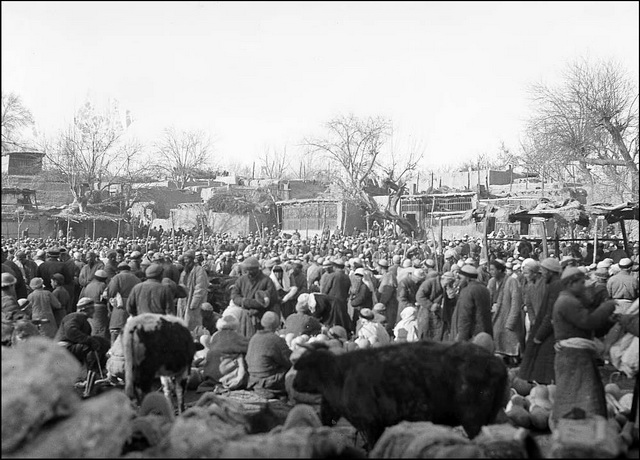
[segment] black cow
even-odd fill
[[[492,423],[508,399],[508,373],[503,361],[473,343],[446,343],[427,341],[394,344],[383,347],[359,350],[338,355],[327,350],[323,343],[308,344],[308,350],[293,364],[297,374],[292,385],[296,391],[322,393],[321,420],[327,426],[343,415],[365,438],[371,449],[386,428],[402,421],[425,421],[452,426],[462,425],[470,438],[475,437],[483,425]]]
[[[140,405],[146,394],[150,392],[153,383],[156,377],[160,377],[165,395],[171,401],[172,378],[176,378],[178,382],[175,386],[179,412],[184,411],[184,394],[194,355],[198,349],[203,349],[202,345],[195,342],[184,321],[175,316],[146,313],[129,318],[126,323],[122,334],[122,341],[125,363],[125,393],[131,398],[135,397]]]

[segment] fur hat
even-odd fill
[[[235,316],[231,315],[226,315],[217,320],[216,325],[217,330],[232,330],[237,331],[240,325],[238,320]]]
[[[268,330],[273,331],[277,330],[280,324],[280,318],[276,313],[271,311],[266,311],[262,317],[260,323],[264,329]]]
[[[44,284],[43,279],[39,277],[36,277],[31,280],[29,285],[31,289],[35,290],[38,289],[42,288]]]
[[[252,256],[246,259],[242,264],[243,268],[247,269],[250,268],[259,268],[260,266],[258,259]]]
[[[6,273],[2,273],[2,277],[1,282],[2,287],[6,287],[11,286],[16,284],[17,280],[12,274],[5,272]]]
[[[373,320],[374,318],[374,314],[372,310],[368,308],[363,308],[360,312],[360,316],[368,320]]]
[[[579,268],[575,267],[567,267],[569,268],[565,269],[561,276],[561,279],[564,280],[568,278],[576,275],[580,275],[584,276],[584,274]]]
[[[471,278],[477,278],[478,272],[476,267],[472,265],[464,264],[460,269],[460,274]]]
[[[484,332],[480,332],[472,339],[472,343],[473,343],[485,349],[491,353],[494,353],[495,348],[494,346],[494,342],[492,338],[488,333]]]
[[[148,278],[156,278],[162,275],[163,271],[163,267],[159,264],[151,264],[146,268],[145,272],[145,276]]]
[[[389,263],[388,263],[387,259],[381,259],[377,262],[379,266],[384,267],[389,267]]]
[[[622,268],[628,268],[632,266],[633,264],[632,260],[629,258],[622,258],[618,263],[619,267]]]
[[[94,306],[94,300],[88,297],[83,297],[78,301],[77,306],[77,310],[79,311],[83,310],[87,308],[90,308]]]
[[[550,257],[548,257],[542,261],[540,265],[544,268],[548,270],[556,273],[560,273],[562,272],[562,268],[559,261],[557,259]]]

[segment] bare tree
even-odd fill
[[[364,204],[368,208],[372,208],[368,204],[372,199],[364,191],[364,187],[368,185],[375,176],[375,170],[381,147],[390,133],[391,125],[389,121],[379,117],[375,118],[359,119],[353,115],[337,117],[325,124],[329,134],[324,138],[313,138],[305,139],[304,143],[313,153],[320,154],[340,166],[340,171],[335,179],[347,199]]]
[[[290,159],[287,153],[286,145],[282,150],[279,151],[275,148],[271,149],[265,146],[264,153],[260,156],[259,160],[261,168],[262,176],[267,179],[280,180],[284,179],[290,166]]]
[[[1,127],[1,148],[3,152],[14,150],[21,150],[27,147],[21,135],[21,130],[34,124],[33,117],[31,113],[23,104],[20,97],[13,92],[7,93],[2,92],[1,100],[2,98],[1,117],[0,121]]]
[[[303,141],[311,153],[320,154],[338,166],[334,180],[341,190],[345,199],[360,206],[364,210],[368,225],[372,219],[380,218],[395,221],[408,235],[416,230],[410,222],[387,208],[383,213],[377,203],[365,189],[373,184],[383,182],[384,186],[389,187],[395,191],[400,190],[400,194],[408,173],[414,170],[422,154],[411,153],[403,164],[399,156],[394,157],[393,148],[390,158],[385,158],[381,148],[390,136],[392,129],[391,121],[380,117],[362,119],[351,115],[334,118],[326,124],[327,136],[323,138],[309,138]]]
[[[592,184],[609,182],[618,187],[620,196],[638,196],[638,90],[633,82],[618,65],[610,61],[601,61],[591,65],[586,59],[568,65],[562,84],[556,87],[539,84],[532,85],[531,94],[535,112],[528,123],[527,138],[523,144],[525,161],[537,166],[544,166],[549,175],[575,167]]]
[[[139,152],[139,146],[132,147],[122,141],[123,129],[117,108],[112,107],[104,111],[99,111],[88,100],[76,113],[73,123],[52,141],[44,140],[42,147],[45,153],[46,167],[59,178],[67,182],[74,197],[74,203],[79,203],[82,210],[88,201],[101,201],[101,193],[111,185],[115,179],[119,177]]]
[[[158,160],[154,165],[157,170],[162,171],[169,177],[175,181],[179,189],[184,188],[188,182],[193,177],[194,171],[204,168],[209,164],[212,152],[212,142],[209,136],[203,131],[185,131],[179,132],[174,128],[168,128],[164,130],[162,139],[155,145],[155,149],[158,156]]]
[[[415,177],[419,164],[424,157],[424,148],[418,141],[412,141],[408,147],[403,148],[397,145],[393,146],[390,153],[387,158],[380,158],[380,182],[388,191],[389,198],[387,204],[383,217],[389,220],[400,221],[404,224],[397,208],[402,195],[407,193],[406,183]]]

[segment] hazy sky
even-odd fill
[[[2,90],[16,92],[33,114],[39,130],[51,135],[70,121],[76,108],[90,95],[99,103],[110,97],[119,100],[121,111],[130,110],[135,120],[130,129],[139,140],[150,144],[167,127],[208,130],[215,139],[215,162],[253,162],[268,145],[294,153],[304,137],[323,133],[322,124],[338,114],[380,115],[392,118],[396,135],[424,145],[426,165],[456,164],[482,153],[496,153],[501,142],[516,150],[529,110],[527,86],[536,81],[555,82],[568,61],[584,57],[618,60],[634,79],[638,80],[639,2],[259,2],[2,2]]]

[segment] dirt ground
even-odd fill
[[[635,378],[629,378],[618,372],[612,365],[608,364],[600,368],[603,383],[617,383],[623,392],[632,392],[635,384]],[[531,432],[545,458],[549,458],[552,440],[552,436],[549,431],[543,432],[531,430]],[[278,418],[284,421],[292,406],[285,401],[273,399],[268,401],[273,412],[277,414]],[[362,447],[362,441],[360,437],[355,434],[355,430],[346,419],[341,419],[336,428],[349,433],[353,433],[354,439],[354,445]],[[204,393],[198,393],[194,390],[188,390],[185,396],[185,403],[187,408],[194,406]],[[627,458],[638,458],[640,453],[637,446],[628,453]]]

